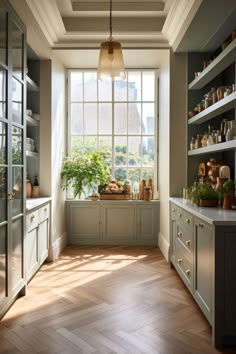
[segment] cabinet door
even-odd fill
[[[158,235],[157,234],[157,220],[158,216],[157,207],[152,205],[151,204],[147,202],[147,204],[143,205],[137,205],[136,216],[137,214],[137,235],[138,243],[146,245],[151,244],[157,244]]]
[[[212,307],[213,289],[212,285],[213,279],[213,231],[212,226],[204,222],[200,219],[196,218],[195,221],[195,270],[194,295],[196,300],[210,323],[212,323]]]
[[[44,219],[46,220],[41,221],[39,225],[39,261],[41,265],[48,256],[49,242],[49,219]]]
[[[100,228],[101,224],[100,211],[100,206],[99,202],[79,202],[77,203],[72,203],[68,205],[67,220],[67,230],[69,234],[69,242],[72,244],[94,244],[95,242],[99,242],[100,238]]]
[[[136,206],[134,205],[123,203],[116,204],[116,202],[111,203],[103,204],[102,209],[102,215],[103,239],[104,243],[111,244],[117,244],[122,245],[132,244],[135,239],[135,232],[134,221],[135,215],[134,211]]]
[[[26,244],[25,252],[25,256],[26,276],[26,280],[29,281],[34,274],[38,269],[39,265],[39,260],[38,239],[39,234],[38,233],[38,226],[35,227],[26,234],[26,240],[25,244]]]

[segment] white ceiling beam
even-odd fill
[[[137,22],[137,18],[128,17],[126,18],[113,18],[113,33],[124,33],[128,34],[135,33],[133,34],[142,33],[154,33],[161,32],[165,21],[164,17],[139,18]],[[96,18],[96,20],[92,18],[77,18],[71,17],[69,18],[63,18],[63,20],[67,33],[89,33],[100,34],[104,33],[109,34],[109,18]]]
[[[164,11],[164,3],[163,1],[159,1],[153,2],[146,1],[142,2],[113,2],[112,7],[112,11],[116,12],[117,11],[121,12],[130,11],[143,11],[147,12],[160,11]],[[73,1],[72,4],[73,11],[86,12],[92,12],[109,11],[110,7],[109,6],[109,1],[103,2],[91,2]]]

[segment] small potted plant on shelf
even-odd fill
[[[231,180],[229,180],[223,183],[221,194],[222,193],[223,195],[223,208],[226,209],[231,209],[233,204],[235,204],[236,199],[235,198],[235,181]]]
[[[106,162],[106,157],[104,153],[99,151],[97,151],[90,153],[84,153],[83,155],[76,153],[71,156],[66,157],[63,162],[62,167],[61,173],[62,183],[62,189],[64,190],[70,187],[74,190],[74,197],[79,196],[80,199],[83,192],[84,194],[86,188],[94,189],[95,185],[105,184],[109,179],[110,173],[110,169]]]
[[[217,193],[209,182],[205,182],[203,183],[199,183],[194,185],[192,189],[192,202],[196,204],[203,207],[213,207],[217,206],[218,202],[218,193]]]

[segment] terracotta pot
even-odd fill
[[[218,200],[216,199],[211,199],[207,200],[209,199],[205,200],[201,199],[200,198],[199,203],[198,205],[202,207],[216,207],[218,204]]]
[[[232,204],[236,203],[235,202],[235,196],[233,195],[225,195],[223,199],[223,208],[226,209],[230,209],[232,208]]]

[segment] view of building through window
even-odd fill
[[[131,184],[139,183],[141,179],[147,179],[151,177],[155,182],[157,178],[157,71],[153,70],[128,70],[126,80],[119,81],[105,80],[101,81],[97,79],[97,74],[95,70],[68,70],[68,87],[69,97],[68,101],[69,123],[69,128],[68,147],[69,153],[76,152],[82,153],[97,150],[104,150],[107,154],[107,162],[111,168],[112,177],[119,180],[130,180]]]

